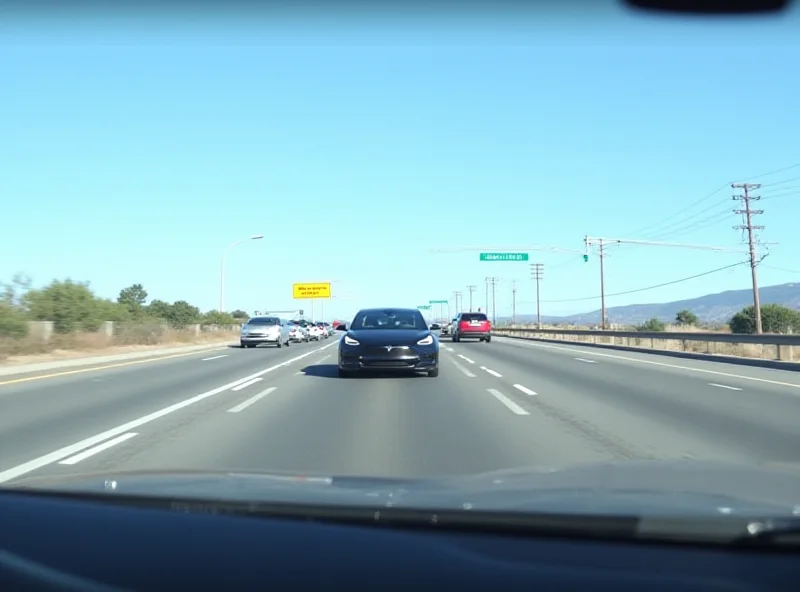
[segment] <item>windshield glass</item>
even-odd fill
[[[488,319],[486,315],[482,313],[466,313],[461,315],[461,321],[487,321]]]
[[[349,328],[352,330],[425,330],[428,326],[422,314],[417,311],[376,310],[361,312],[357,314]]]
[[[0,489],[36,477],[63,484],[68,475],[161,475],[176,479],[173,490],[155,477],[141,488],[199,493],[179,477],[195,470],[220,481],[208,493],[362,505],[430,507],[622,514],[757,512],[767,516],[800,507],[800,489],[773,482],[762,471],[800,472],[800,5],[784,18],[718,18],[631,12],[615,0],[585,0],[586,8],[533,0],[513,10],[504,2],[460,3],[446,11],[410,1],[349,12],[325,1],[290,15],[287,1],[244,13],[219,2],[212,11],[152,11],[150,2],[130,3],[131,10],[101,10],[98,2],[83,3],[75,19],[63,11],[0,8]],[[242,488],[239,471],[271,476]]]
[[[260,317],[258,318],[253,318],[248,321],[248,325],[280,325],[280,319],[272,317]]]

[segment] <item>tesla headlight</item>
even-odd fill
[[[354,346],[360,345],[360,342],[346,335],[345,335],[344,339],[344,343],[347,345]]]
[[[428,345],[432,344],[434,340],[432,335],[428,335],[428,336],[422,339],[417,342],[418,345]]]

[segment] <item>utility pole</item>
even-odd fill
[[[516,295],[517,291],[516,284],[516,280],[514,280],[512,286],[512,326],[516,324]]]
[[[488,287],[490,283],[492,287],[492,326],[496,325],[496,285],[500,278],[498,277],[486,277],[487,285],[487,315],[488,313]]]
[[[541,329],[540,295],[540,282],[543,278],[543,269],[544,265],[541,263],[535,263],[530,265],[532,276],[536,283],[536,292],[537,314],[537,329]]]
[[[469,312],[472,312],[473,306],[473,292],[475,291],[476,287],[475,285],[470,285],[467,287],[469,291]]]
[[[751,201],[760,200],[760,196],[754,196],[750,194],[751,190],[759,189],[762,185],[743,183],[741,184],[731,184],[732,189],[742,189],[742,194],[734,195],[732,199],[742,202],[744,209],[733,210],[737,214],[744,215],[744,224],[735,226],[733,229],[746,230],[748,235],[749,257],[751,270],[755,327],[756,334],[762,334],[762,321],[757,273],[757,251],[758,241],[753,231],[762,230],[764,226],[753,225],[751,216],[763,214],[764,210],[751,210]]]
[[[455,314],[459,314],[458,313],[460,309],[459,304],[459,300],[461,299],[462,293],[461,291],[455,291],[454,290],[453,295],[455,299],[455,307],[456,311]]]
[[[597,245],[600,262],[601,311],[602,317],[601,325],[604,331],[607,327],[606,318],[605,294],[604,285],[604,269],[605,249],[611,245],[633,244],[638,245],[692,249],[720,252],[739,253],[744,253],[748,250],[718,246],[684,243],[677,243],[616,238],[603,238],[584,236],[585,249],[583,255],[584,262],[588,262],[591,247]],[[751,211],[751,214],[758,214],[762,211]],[[753,231],[763,227],[752,226]],[[763,244],[778,244],[776,243],[759,243]],[[750,184],[750,188],[755,187]]]
[[[604,278],[604,252],[605,244],[603,238],[593,239],[587,236],[585,238],[585,246],[586,250],[584,256],[584,260],[588,262],[588,254],[590,246],[597,243],[600,263],[600,279],[601,301],[601,330],[606,330],[606,308],[605,301]]]

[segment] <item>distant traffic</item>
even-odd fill
[[[274,316],[257,316],[249,319],[241,328],[240,347],[245,348],[252,348],[261,345],[272,345],[278,348],[296,343],[315,341],[320,341],[329,337],[334,334],[334,329],[331,324],[323,321],[314,322],[303,320],[289,320]]]
[[[360,310],[350,323],[338,319],[333,322],[283,319],[277,316],[256,316],[249,319],[241,328],[240,348],[252,348],[261,345],[272,345],[279,348],[296,343],[326,340],[337,332],[343,333],[338,348],[338,377],[349,378],[369,372],[419,374],[435,377],[439,376],[439,344],[441,335],[450,336],[453,342],[471,339],[491,343],[492,324],[484,312],[461,312],[445,324],[429,323],[418,308],[371,308]]]

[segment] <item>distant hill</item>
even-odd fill
[[[633,325],[642,323],[654,317],[666,322],[673,322],[677,313],[682,310],[691,310],[702,323],[727,323],[734,314],[743,308],[752,304],[752,289],[726,291],[686,300],[653,304],[636,304],[608,308],[607,315],[611,323],[628,324]],[[777,285],[760,288],[761,304],[778,304],[800,310],[800,282]],[[563,317],[547,316],[542,318],[542,323],[570,323],[580,325],[599,324],[601,317],[600,309],[591,312]],[[518,315],[517,323],[535,322],[535,315]]]

